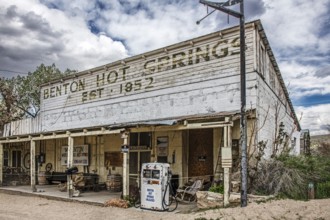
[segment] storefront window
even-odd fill
[[[9,154],[7,150],[6,149],[3,153],[3,166],[6,166],[4,167],[9,166]]]
[[[12,167],[21,167],[21,151],[19,151],[13,150],[12,153]]]
[[[138,133],[130,133],[130,146],[145,146],[149,148],[151,147],[151,133],[149,132],[142,132]]]

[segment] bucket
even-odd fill
[[[38,176],[38,184],[41,185],[46,185],[47,183],[46,176],[46,172],[42,171],[39,171]]]
[[[108,174],[106,183],[107,189],[108,190],[114,192],[120,192],[122,189],[122,176],[118,174],[112,174],[114,175],[109,175]]]

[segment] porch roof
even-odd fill
[[[157,127],[164,130],[180,130],[202,128],[213,128],[227,126],[236,120],[240,118],[240,111],[225,111],[223,112],[206,113],[200,114],[190,115],[173,118],[168,118],[143,121],[132,122],[96,127],[89,127],[76,129],[55,131],[51,132],[43,132],[34,134],[26,135],[21,135],[6,137],[0,137],[0,143],[5,143],[24,142],[34,140],[59,139],[60,138],[86,136],[112,134],[119,133],[126,129],[138,129],[144,127],[146,128],[151,127]],[[222,120],[220,120],[226,117],[230,117],[231,118],[229,122]],[[249,115],[248,111],[246,115]]]
[[[227,117],[231,117],[232,122],[240,117],[240,112],[238,111],[222,111],[224,112],[206,113],[198,114],[183,116],[171,118],[158,119],[154,120],[142,121],[123,123],[108,126],[111,129],[126,128],[150,126],[168,126],[179,125],[183,125],[187,122],[199,121],[202,122],[208,122],[219,121],[219,119]]]

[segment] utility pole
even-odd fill
[[[246,103],[246,76],[245,53],[245,29],[244,6],[244,0],[229,0],[226,2],[219,3],[202,0],[199,0],[200,3],[208,6],[215,9],[215,10],[210,13],[197,22],[198,24],[205,18],[216,10],[218,10],[240,19],[240,80],[241,90],[240,94],[241,96],[240,125],[240,130],[241,152],[241,207],[247,207],[247,134]],[[227,8],[226,7],[234,5],[240,3],[240,12],[235,11]]]

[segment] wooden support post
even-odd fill
[[[226,208],[229,204],[230,190],[230,180],[229,175],[230,177],[229,169],[230,168],[226,167],[224,169],[224,205]]]
[[[128,196],[129,196],[129,151],[122,151],[123,153],[123,196],[124,198]],[[123,147],[125,148],[128,147],[128,138],[129,134],[126,130],[123,134],[122,132],[123,143]]]
[[[67,167],[68,169],[72,167],[73,165],[73,148],[74,142],[73,137],[69,136],[68,139],[68,148],[67,163]],[[73,188],[72,175],[67,175],[67,185],[69,198],[72,198],[73,196]]]
[[[223,152],[224,151],[222,155],[223,155],[223,159],[224,175],[224,205],[225,207],[229,205],[230,189],[230,176],[231,160],[232,156],[230,155],[231,153],[231,149],[230,151],[231,145],[231,130],[230,126],[226,126],[225,128],[224,126],[224,147]],[[228,122],[229,120],[228,116],[227,118],[226,116],[225,121]]]
[[[0,143],[0,186],[4,185],[3,184],[3,145],[4,144]]]
[[[36,158],[35,154],[36,146],[36,142],[33,140],[31,140],[30,145],[31,145],[30,152],[30,174],[31,184],[31,188],[32,192],[36,192],[37,191],[36,186]]]

